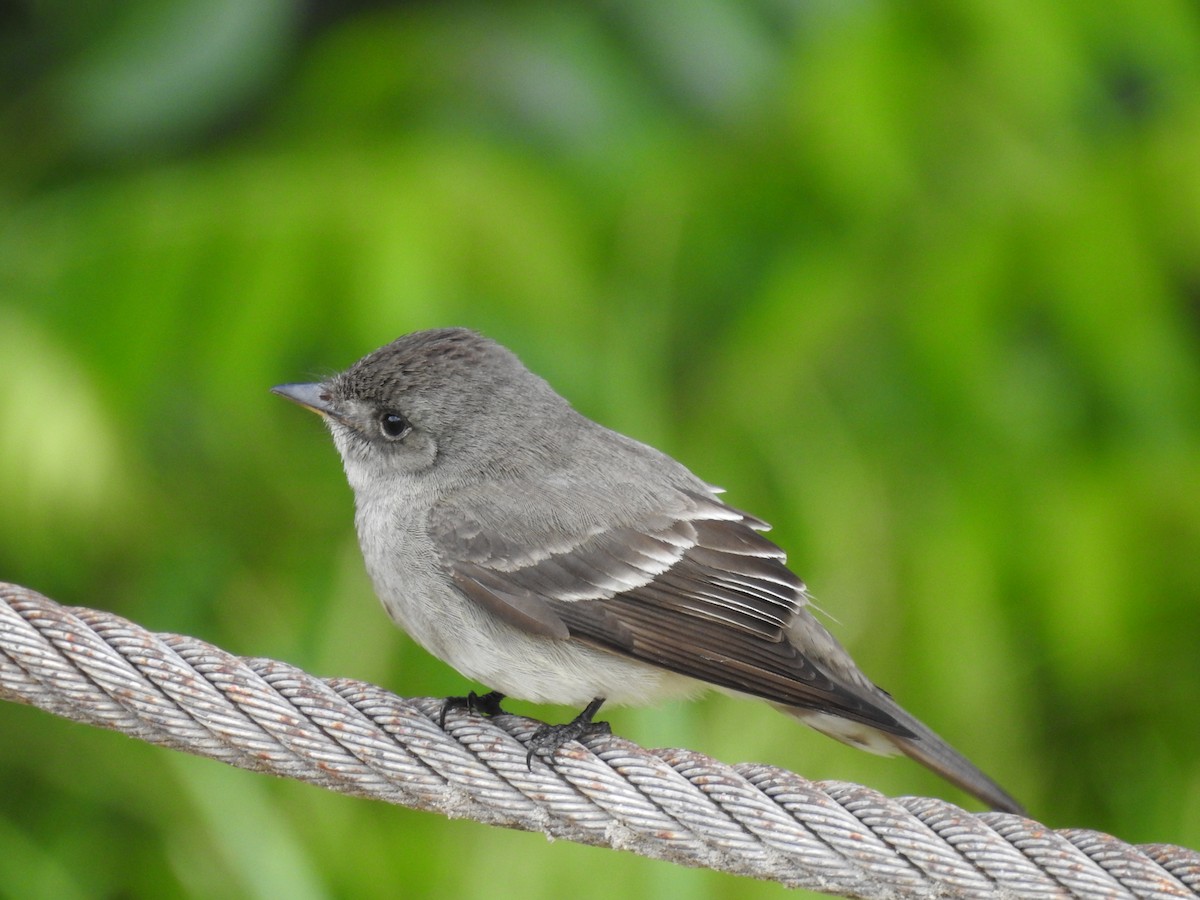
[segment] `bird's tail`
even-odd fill
[[[1025,814],[1021,805],[992,779],[925,725],[904,710],[881,690],[871,701],[884,709],[913,736],[893,734],[834,715],[791,707],[779,707],[785,712],[817,730],[846,743],[883,755],[905,754],[994,809],[1017,814]]]
[[[1007,792],[963,755],[925,725],[900,709],[901,715],[896,716],[903,725],[915,734],[915,738],[892,737],[892,741],[901,752],[935,772],[945,779],[996,810],[1021,815],[1025,814],[1023,807]]]

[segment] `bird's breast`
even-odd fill
[[[358,503],[355,520],[364,560],[377,595],[391,618],[422,647],[470,679],[517,699],[582,706],[595,697],[604,697],[614,703],[640,705],[704,690],[698,683],[665,670],[571,640],[556,640],[525,632],[505,622],[464,595],[449,579],[427,531],[428,508],[415,504]]]

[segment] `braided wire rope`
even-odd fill
[[[64,607],[25,587],[0,583],[0,698],[238,767],[304,781],[335,791],[656,858],[850,897],[1010,897],[1163,898],[1200,896],[1200,853],[1168,844],[1130,845],[1103,833],[1079,829],[1054,830],[1024,817],[995,812],[973,815],[941,800],[912,797],[891,799],[857,784],[809,781],[785,770],[759,764],[726,765],[688,749],[646,749],[609,734],[560,747],[552,758],[526,766],[526,742],[539,723],[513,714],[487,718],[466,711],[450,710],[444,730],[437,724],[443,701],[431,698],[404,699],[357,680],[315,677],[277,660],[237,657],[195,638],[150,632],[110,612]]]

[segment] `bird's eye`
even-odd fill
[[[381,434],[388,440],[399,440],[406,436],[411,430],[411,423],[402,415],[396,412],[386,411],[379,415],[378,421]]]

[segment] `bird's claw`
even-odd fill
[[[439,725],[444,731],[447,712],[452,709],[463,709],[490,717],[504,713],[501,704],[505,697],[501,692],[493,691],[480,695],[472,691],[465,696],[447,697],[442,705],[439,717]]]
[[[611,727],[607,721],[593,722],[593,717],[603,702],[603,698],[596,698],[581,713],[568,723],[554,725],[546,724],[539,727],[528,740],[527,767],[531,769],[534,756],[552,756],[557,750],[568,742],[599,734],[611,734]]]

